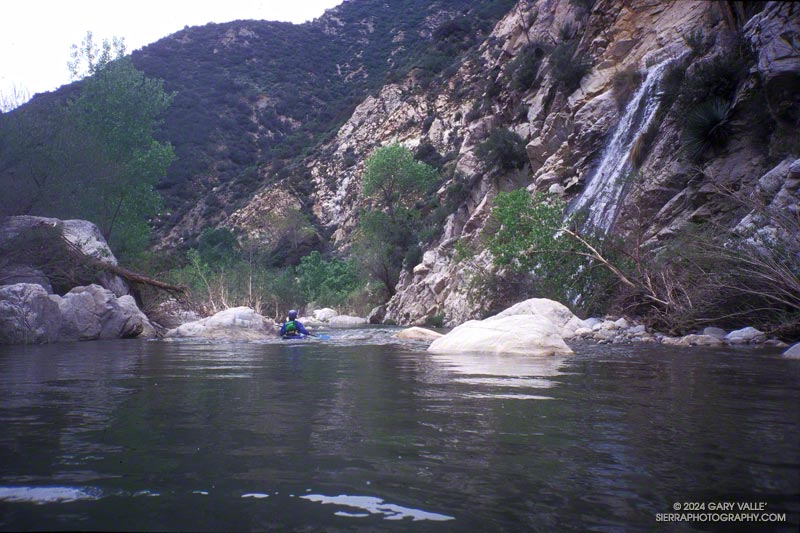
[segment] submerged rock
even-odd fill
[[[219,312],[212,316],[196,321],[184,324],[167,332],[166,338],[196,338],[223,341],[252,341],[263,340],[278,337],[278,330],[275,323],[259,314],[249,307],[236,307]]]
[[[573,353],[563,340],[560,329],[553,322],[541,315],[512,315],[503,317],[499,316],[480,321],[472,320],[460,325],[444,336],[433,341],[428,350],[433,353],[479,353],[541,355],[565,355]]]
[[[415,326],[404,330],[403,330],[396,334],[396,337],[401,339],[412,340],[431,341],[442,337],[443,334],[424,328]]]

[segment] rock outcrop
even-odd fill
[[[30,344],[139,337],[148,338],[156,336],[155,329],[148,319],[138,308],[130,294],[117,298],[112,292],[98,285],[76,287],[64,296],[48,294],[40,284],[20,284],[0,286],[0,344]]]
[[[11,285],[0,286],[0,344],[38,344],[51,343],[60,340],[59,334],[62,320],[58,302],[50,297],[45,289],[40,284],[22,283]]]
[[[45,241],[50,248],[45,252],[51,254],[50,260],[61,262],[60,268],[66,268],[70,253],[56,238],[61,237],[83,254],[102,263],[117,266],[117,261],[97,226],[87,220],[63,220],[52,218],[29,216],[13,216],[0,219],[0,250],[12,246],[16,249],[7,255],[6,261],[0,262],[0,284],[31,282],[40,284],[49,292],[53,292],[53,285],[60,284],[58,280],[49,279],[48,273],[42,271],[39,266],[25,263],[32,254],[25,250],[26,242],[20,242],[20,239],[35,237],[45,240],[49,237],[53,241]],[[83,285],[97,284],[111,291],[117,296],[123,296],[129,293],[129,289],[125,281],[118,276],[102,270],[82,269],[75,274]],[[57,275],[60,269],[54,268],[53,273]]]

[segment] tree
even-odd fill
[[[127,49],[123,38],[113,37],[111,41],[103,39],[101,48],[95,43],[92,31],[87,31],[81,45],[71,45],[70,59],[67,63],[71,80],[79,80],[85,77],[94,75],[114,60],[123,58]]]
[[[436,180],[436,171],[428,165],[414,160],[413,154],[407,149],[398,144],[393,144],[376,149],[365,162],[365,170],[362,182],[362,189],[364,196],[375,200],[380,208],[385,209],[391,221],[395,223],[399,210],[411,206],[423,196],[432,186]]]
[[[436,170],[426,164],[416,161],[409,150],[397,144],[393,144],[376,149],[365,162],[365,170],[362,182],[362,191],[365,197],[372,200],[375,205],[362,211],[359,224],[360,234],[356,249],[364,268],[383,285],[389,298],[393,295],[403,265],[419,249],[419,211],[413,208],[432,188],[436,181]]]
[[[601,253],[591,237],[577,233],[569,227],[575,221],[564,215],[566,204],[557,197],[540,193],[530,194],[526,189],[497,193],[488,226],[487,247],[492,254],[494,265],[508,270],[516,276],[530,277],[538,296],[550,297],[562,301],[578,301],[591,304],[595,294],[607,291],[611,282],[605,272],[611,271],[622,283],[630,283],[621,270]]]
[[[163,81],[149,78],[135,68],[129,57],[124,57],[106,65],[87,80],[80,97],[71,104],[70,111],[83,136],[84,143],[94,156],[90,166],[80,181],[80,189],[73,191],[74,200],[81,215],[96,223],[107,240],[119,253],[135,253],[146,245],[149,234],[148,219],[158,213],[162,201],[154,187],[175,157],[171,144],[154,140],[154,130],[173,98],[163,90]]]

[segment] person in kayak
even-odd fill
[[[288,320],[281,327],[280,332],[280,336],[285,338],[288,337],[309,336],[310,334],[300,321],[296,320],[297,316],[297,311],[293,309],[288,312]]]

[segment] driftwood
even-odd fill
[[[186,287],[174,285],[158,280],[154,279],[116,265],[101,260],[85,253],[75,244],[62,235],[61,239],[70,255],[78,261],[89,266],[117,275],[130,283],[150,286],[167,292],[178,298],[183,298],[188,297],[188,290]]]

